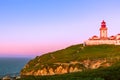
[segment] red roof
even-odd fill
[[[101,23],[101,29],[107,29],[106,26],[106,22],[103,20]]]
[[[98,36],[94,35],[93,38],[97,38],[96,37],[98,38]]]
[[[120,33],[118,34],[116,35],[120,35]]]
[[[103,20],[101,24],[105,25],[107,23]]]

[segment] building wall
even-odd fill
[[[117,40],[115,45],[120,45],[120,40]]]
[[[107,44],[120,45],[120,40],[89,40],[85,41],[85,44],[88,45],[94,45]]]
[[[102,29],[100,31],[100,38],[102,39],[106,38],[107,40],[107,28],[106,30]]]

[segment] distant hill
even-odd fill
[[[21,75],[24,76],[43,76],[38,78],[45,78],[44,76],[48,76],[47,78],[51,79],[50,78],[50,75],[57,75],[59,76],[52,76],[51,78],[59,77],[63,77],[64,79],[69,77],[69,79],[69,80],[73,80],[71,79],[70,78],[77,78],[75,77],[76,75],[79,79],[81,75],[81,79],[82,78],[88,77],[89,79],[87,80],[90,80],[91,76],[96,78],[98,74],[98,78],[94,80],[102,80],[106,79],[106,80],[108,79],[103,77],[105,76],[99,76],[103,74],[109,76],[108,74],[109,73],[110,74],[112,75],[109,71],[110,70],[118,69],[119,70],[120,55],[120,46],[114,45],[100,45],[88,46],[84,46],[81,44],[77,44],[79,45],[74,45],[64,49],[49,53],[45,54],[41,56],[38,56],[34,59],[30,61],[26,65],[21,71]],[[104,69],[106,71],[103,73]],[[108,72],[107,74],[106,72],[108,71]],[[62,74],[62,75],[58,75],[60,74]],[[92,78],[91,80],[93,80]],[[109,78],[108,80],[110,80]],[[86,74],[88,75],[85,75]]]

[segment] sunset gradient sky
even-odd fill
[[[88,39],[90,37],[95,34],[99,36],[99,30],[101,21],[104,20],[107,22],[108,31],[109,35],[115,35],[119,33],[120,33],[120,0],[0,0],[0,57],[24,57],[28,56],[29,57],[33,57],[38,56],[45,53],[61,49],[71,45],[78,44],[82,43],[83,41]]]

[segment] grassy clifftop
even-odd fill
[[[56,51],[54,52],[48,53],[41,56],[38,56],[34,59],[28,62],[24,68],[22,69],[21,74],[22,75],[32,75],[36,76],[45,75],[54,75],[63,73],[80,72],[78,71],[83,72],[90,69],[104,68],[106,66],[108,67],[114,64],[119,62],[120,58],[120,46],[114,45],[100,45],[88,46],[84,46],[81,44],[77,44],[79,45],[74,45],[61,50]]]
[[[74,45],[64,49],[49,53],[45,54],[41,56],[37,56],[35,59],[31,60],[28,64],[30,64],[32,68],[32,65],[34,65],[38,63],[41,65],[54,63],[63,62],[63,63],[65,62],[78,61],[87,59],[91,59],[110,58],[118,56],[120,56],[120,46],[110,45],[101,45],[87,46],[83,47],[82,44],[78,44],[80,45]]]

